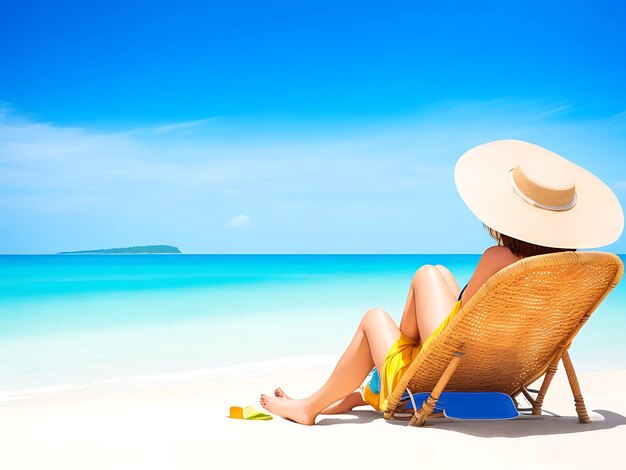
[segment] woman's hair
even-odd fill
[[[568,251],[575,251],[575,249],[547,247],[526,242],[500,233],[483,223],[483,225],[494,239],[502,246],[508,247],[513,254],[517,256],[527,257],[531,256]]]

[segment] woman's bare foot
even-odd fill
[[[274,392],[274,396],[280,398],[291,399],[291,397],[286,394],[279,386],[278,388],[276,388]]]
[[[314,425],[316,414],[313,414],[307,411],[305,405],[304,400],[287,399],[287,400],[281,397],[271,396],[263,394],[260,398],[259,402],[262,407],[271,413],[293,421],[300,424],[309,425]]]

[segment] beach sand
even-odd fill
[[[5,403],[0,406],[0,469],[102,469],[321,468],[556,468],[623,468],[626,437],[626,370],[580,374],[580,383],[593,423],[585,425],[577,423],[573,401],[564,372],[560,368],[546,398],[544,409],[562,416],[524,417],[516,420],[495,422],[475,422],[434,419],[424,428],[409,428],[404,421],[385,422],[381,414],[365,409],[338,416],[319,416],[316,426],[306,427],[278,418],[271,421],[250,421],[232,420],[226,417],[230,405],[256,405],[260,392],[270,393],[278,384],[295,396],[308,394],[328,376],[329,368],[280,375],[223,381],[152,386],[148,388],[73,394],[21,402]]]

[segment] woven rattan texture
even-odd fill
[[[457,370],[446,387],[446,391],[497,391],[513,394],[543,375],[556,354],[566,348],[587,319],[623,275],[623,264],[615,254],[595,252],[565,252],[525,258],[505,268],[489,279],[458,313],[445,330],[420,352],[390,396],[388,411],[393,411],[407,386],[414,392],[430,392],[448,365],[455,351],[462,351],[464,355]]]

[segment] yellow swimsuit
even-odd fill
[[[458,300],[454,305],[452,311],[443,321],[435,331],[422,344],[400,332],[400,337],[391,347],[385,357],[380,376],[380,394],[374,394],[368,384],[363,391],[363,399],[377,410],[384,410],[387,406],[387,399],[409,366],[417,356],[421,349],[425,346],[442,331],[446,328],[459,309],[462,301]]]

